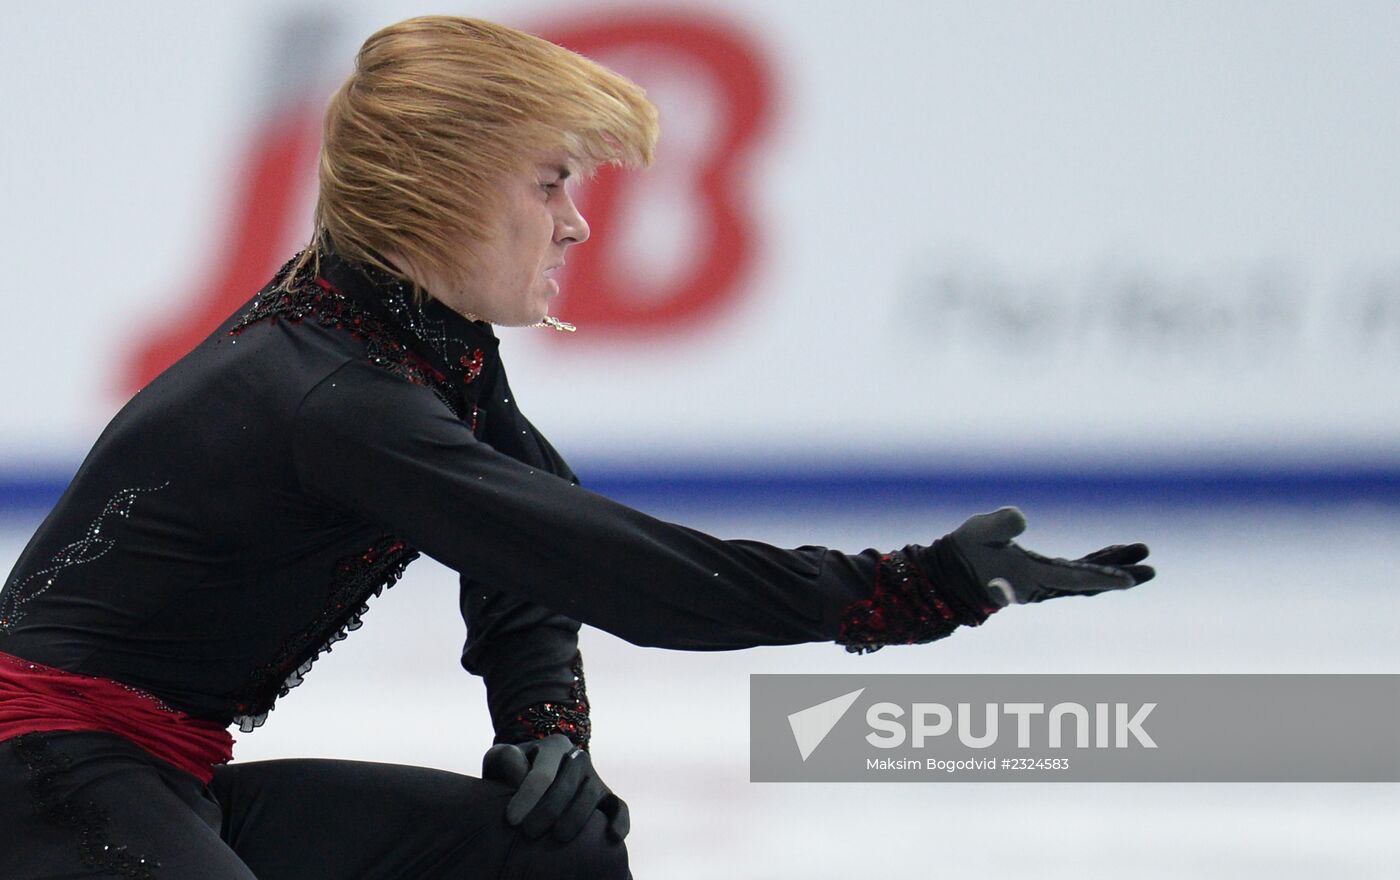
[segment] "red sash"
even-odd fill
[[[214,766],[231,761],[233,738],[224,727],[215,722],[196,719],[171,708],[152,695],[108,679],[67,672],[0,652],[0,742],[26,733],[60,731],[100,731],[122,736],[156,757],[208,783],[212,780]]]

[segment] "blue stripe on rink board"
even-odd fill
[[[7,471],[0,471],[0,512],[26,514],[47,511],[57,500],[71,478],[71,473],[62,474],[51,471],[28,470],[24,471]]]
[[[620,500],[713,506],[729,504],[818,507],[823,506],[925,504],[1002,504],[1079,505],[1108,503],[1183,506],[1229,503],[1318,504],[1382,503],[1400,505],[1400,467],[1367,469],[1253,470],[1212,468],[1133,471],[1003,470],[827,470],[780,472],[661,472],[638,474],[603,470],[585,481],[590,488]]]
[[[811,508],[858,505],[1001,504],[1083,505],[1108,503],[1183,506],[1226,503],[1271,504],[1400,504],[1400,466],[1280,466],[1274,469],[1213,466],[1108,470],[1078,469],[892,469],[886,466],[854,467],[780,470],[702,469],[682,466],[642,471],[600,465],[577,467],[588,489],[636,506],[785,507],[796,504]],[[0,470],[0,514],[33,514],[46,512],[60,496],[72,473],[53,470]]]

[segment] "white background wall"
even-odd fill
[[[0,57],[6,90],[1,293],[11,318],[0,326],[0,454],[77,457],[125,396],[120,367],[143,338],[180,320],[225,246],[236,181],[258,127],[289,94],[323,95],[345,74],[357,43],[375,27],[421,11],[465,11],[556,34],[617,10],[720,23],[738,33],[765,67],[772,101],[742,163],[734,198],[753,221],[754,259],[729,306],[699,320],[627,337],[585,324],[576,338],[508,330],[506,354],[526,408],[568,454],[581,459],[754,462],[795,455],[820,463],[853,457],[932,467],[967,458],[996,461],[1396,460],[1400,413],[1392,389],[1400,359],[1400,80],[1400,6],[1356,1],[1345,3],[693,3],[632,6],[484,2],[449,10],[412,3],[10,4]],[[654,279],[657,296],[709,245],[694,180],[727,116],[710,75],[682,56],[634,50],[599,54],[649,87],[664,115],[657,165],[628,183],[621,216],[605,230],[614,271]],[[298,198],[303,218],[312,200],[309,163]],[[290,22],[315,17],[288,51]],[[277,255],[289,254],[306,233],[302,221]]]

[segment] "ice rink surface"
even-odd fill
[[[601,776],[632,808],[630,851],[638,880],[888,877],[1063,878],[1389,878],[1400,876],[1400,787],[1383,784],[979,784],[975,783],[755,784],[748,781],[748,676],[753,673],[1400,673],[1400,602],[1390,573],[1400,569],[1400,508],[1392,506],[1202,506],[1025,509],[1031,524],[1022,544],[1052,555],[1078,555],[1108,543],[1142,539],[1151,545],[1159,579],[1131,593],[1009,609],[983,627],[931,645],[889,648],[859,657],[830,644],[716,653],[678,653],[636,647],[589,627],[581,638],[594,725],[593,757]],[[463,634],[453,573],[426,558],[372,605],[363,628],[320,660],[304,685],[283,699],[263,729],[238,736],[236,760],[313,756],[422,764],[475,774],[492,735],[481,685],[456,664]],[[755,538],[786,546],[815,543],[852,551],[926,541],[955,527],[972,510],[922,506],[809,510],[795,516],[777,504],[744,512],[652,506],[649,512],[729,538]],[[0,527],[0,555],[8,572],[35,522],[11,520]]]

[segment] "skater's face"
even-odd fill
[[[428,285],[429,292],[459,313],[504,326],[526,326],[538,323],[549,313],[549,301],[560,292],[554,275],[565,263],[567,248],[588,240],[590,229],[574,202],[572,187],[577,178],[563,150],[539,155],[525,170],[507,175],[498,184],[496,195],[500,210],[493,220],[491,237],[474,249],[479,256],[466,264],[463,282],[443,291]]]

